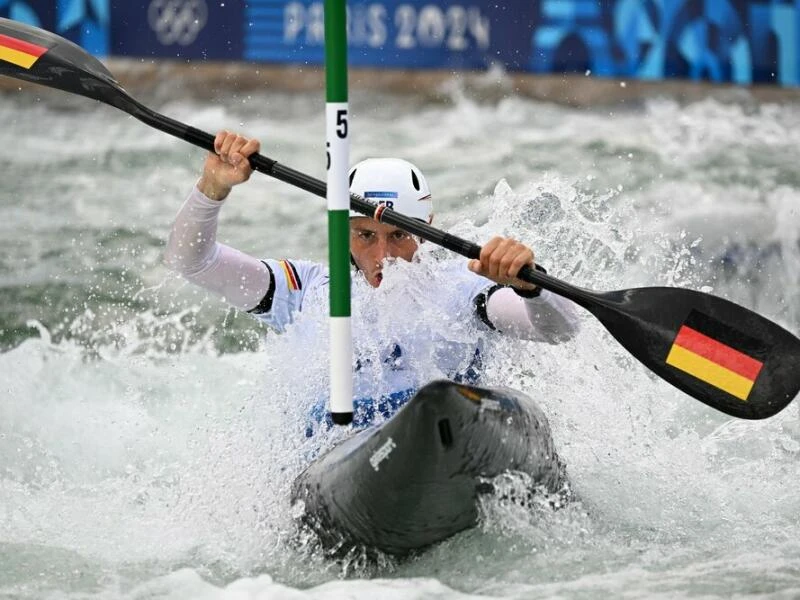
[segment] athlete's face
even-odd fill
[[[382,279],[382,272],[384,260],[388,258],[400,258],[407,261],[411,261],[418,247],[417,241],[408,233],[394,226],[382,223],[366,217],[356,217],[350,219],[350,250],[356,264],[362,272],[371,286],[378,287]]]

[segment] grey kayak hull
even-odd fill
[[[476,387],[445,381],[436,381],[426,385],[388,421],[353,435],[314,461],[295,480],[292,492],[293,503],[302,502],[302,521],[314,531],[327,551],[344,551],[353,547],[373,548],[392,555],[404,555],[427,547],[475,525],[479,517],[477,499],[484,480],[508,472],[521,472],[530,476],[533,484],[549,491],[559,490],[564,484],[564,469],[555,451],[548,423],[543,413],[528,396],[510,389]]]

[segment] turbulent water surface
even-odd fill
[[[199,173],[203,153],[105,106],[65,95],[12,93],[0,97],[0,391],[0,596],[11,598],[526,598],[800,596],[800,422],[796,403],[767,421],[746,422],[717,413],[650,375],[585,312],[578,339],[558,347],[494,338],[487,360],[487,383],[519,388],[536,398],[547,414],[579,500],[563,510],[528,510],[486,502],[481,525],[408,562],[330,562],[315,552],[312,540],[297,538],[288,489],[309,450],[302,434],[303,414],[325,389],[326,349],[274,334],[166,271],[161,258],[171,219]],[[427,172],[437,203],[436,224],[479,242],[498,232],[528,240],[552,275],[599,291],[648,285],[686,286],[711,292],[757,310],[795,333],[800,329],[800,175],[797,168],[800,108],[747,102],[653,100],[636,107],[575,110],[510,96],[489,102],[472,101],[454,85],[450,102],[427,104],[405,97],[358,95],[353,102],[352,160],[378,154],[410,158]],[[325,177],[323,98],[256,93],[209,104],[166,98],[152,100],[155,109],[206,130],[235,127],[262,138],[266,155],[317,177]],[[325,201],[258,175],[235,193],[223,212],[219,239],[258,256],[325,259]],[[387,310],[397,325],[425,318],[424,284],[417,283],[421,300]],[[456,335],[446,323],[431,323],[443,336]]]

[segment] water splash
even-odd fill
[[[508,598],[627,594],[646,598],[776,591],[790,596],[800,588],[796,492],[800,421],[796,404],[764,423],[736,421],[712,411],[650,375],[586,313],[576,342],[548,347],[478,332],[441,314],[425,284],[449,253],[425,245],[420,264],[395,264],[372,303],[353,307],[361,320],[391,313],[361,351],[381,355],[380,338],[409,333],[426,322],[440,339],[457,344],[483,336],[487,384],[518,388],[536,399],[548,415],[578,501],[559,511],[488,506],[484,526],[448,541],[417,560],[370,572],[353,565],[347,577],[390,576],[392,580],[338,581],[343,569],[297,547],[287,488],[312,449],[301,435],[306,412],[327,387],[326,316],[310,313],[294,336],[276,336],[211,297],[166,275],[159,251],[174,213],[200,167],[202,155],[105,109],[90,109],[90,119],[65,119],[63,109],[0,102],[15,117],[0,134],[11,177],[1,206],[0,353],[0,557],[3,593],[33,597],[186,597],[379,595],[465,597],[459,590]],[[657,100],[625,113],[603,108],[581,112],[511,96],[479,104],[458,91],[448,104],[409,104],[392,97],[358,106],[354,156],[401,155],[422,165],[437,197],[437,224],[479,244],[500,232],[529,242],[551,274],[599,291],[646,285],[683,285],[713,290],[798,330],[797,176],[792,151],[799,112],[792,106],[737,106],[710,101],[687,106]],[[264,178],[236,190],[222,215],[221,239],[256,255],[324,259],[324,212],[315,199]],[[267,94],[233,111],[189,103],[169,104],[167,112],[209,130],[245,122],[283,163],[324,176],[323,119],[311,97],[298,103]],[[439,376],[436,364],[419,362],[424,377]]]

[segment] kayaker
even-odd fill
[[[166,248],[165,259],[168,266],[190,281],[223,296],[228,303],[260,319],[279,332],[285,331],[312,304],[327,302],[328,269],[322,264],[300,260],[261,260],[216,241],[218,215],[233,187],[248,180],[252,172],[247,157],[260,150],[259,140],[222,130],[215,136],[215,153],[208,153],[199,179],[177,214]],[[431,281],[431,289],[450,319],[473,319],[477,326],[536,341],[555,344],[572,338],[578,328],[578,321],[571,302],[515,277],[524,264],[543,270],[534,260],[534,253],[527,245],[508,237],[495,237],[483,246],[479,261],[458,259],[441,265],[441,286]],[[433,347],[419,342],[426,330],[417,328],[403,339],[386,340],[384,355],[372,358],[356,355],[355,407],[354,426],[368,426],[379,414],[387,418],[410,398],[420,384],[413,366],[431,358],[430,353],[416,362],[412,350]],[[426,179],[415,165],[397,158],[380,158],[361,161],[350,170],[350,190],[373,202],[383,203],[394,210],[429,223],[433,217],[433,202]],[[412,262],[421,241],[397,227],[351,212],[350,227],[351,258],[358,275],[372,288],[380,287],[387,265],[396,259]],[[477,382],[480,375],[481,349],[477,342],[469,349],[457,345],[448,351],[434,353],[442,374],[456,381]],[[324,420],[324,402],[312,410],[315,421]]]

